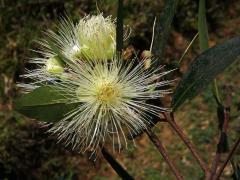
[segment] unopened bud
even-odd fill
[[[63,64],[62,63],[58,58],[56,55],[55,57],[53,57],[49,58],[46,64],[46,71],[53,74],[59,74],[63,72],[64,70]]]
[[[77,32],[79,37],[80,47],[80,53],[77,53],[77,57],[89,60],[101,60],[112,59],[114,56],[116,49],[116,28],[115,24],[111,19],[110,17],[104,18],[101,13],[100,15],[94,16],[88,16],[80,21],[77,27]]]
[[[150,68],[151,64],[151,59],[152,55],[151,51],[147,50],[144,50],[141,55],[141,59],[142,59],[146,60],[144,61],[144,65],[145,69],[146,69]]]

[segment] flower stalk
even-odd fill
[[[102,147],[101,152],[104,158],[110,165],[119,176],[120,177],[123,179],[133,180],[134,178],[123,168],[119,162],[117,162],[117,160],[113,158],[113,156],[109,153],[105,147]]]
[[[149,129],[145,131],[149,138],[151,140],[155,147],[156,147],[163,157],[165,161],[166,161],[174,175],[175,175],[176,179],[181,180],[183,180],[183,178],[176,166],[174,162],[175,161],[172,161],[169,155],[159,139],[152,131],[153,130]]]
[[[185,134],[175,121],[173,114],[174,113],[170,113],[170,116],[165,113],[163,113],[165,117],[165,118],[170,125],[182,140],[184,142],[191,152],[193,156],[196,160],[202,169],[205,172],[205,176],[209,176],[210,172],[210,171],[207,165],[202,159],[199,154],[199,153],[196,148],[191,142],[190,140]]]

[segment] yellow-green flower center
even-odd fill
[[[118,88],[114,86],[109,83],[105,83],[101,84],[98,88],[97,86],[96,93],[96,100],[100,102],[99,103],[106,105],[113,105],[117,103],[118,101],[118,99],[120,94]]]

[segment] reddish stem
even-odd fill
[[[197,151],[196,147],[191,143],[190,139],[186,136],[181,128],[181,126],[180,128],[176,122],[175,123],[174,117],[172,112],[170,118],[165,112],[164,115],[167,121],[176,132],[186,145],[188,147],[192,154],[195,159],[196,159],[200,166],[203,170],[205,172],[205,176],[208,177],[209,177],[210,171],[208,167],[204,161],[202,159]]]
[[[162,155],[164,159],[167,163],[172,171],[176,177],[176,179],[181,180],[183,180],[183,178],[179,171],[176,167],[175,163],[170,159],[169,155],[158,138],[151,130],[152,129],[148,129],[146,132],[149,138],[161,154]]]
[[[210,169],[211,173],[210,176],[205,179],[207,180],[211,180],[214,176],[216,174],[217,168],[221,158],[221,153],[216,153],[216,154],[211,166],[211,171]]]

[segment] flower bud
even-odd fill
[[[80,48],[76,55],[79,58],[81,58],[89,60],[103,60],[112,59],[116,50],[116,27],[114,23],[111,19],[110,17],[104,18],[101,13],[100,15],[94,16],[88,16],[82,19],[79,23],[77,27],[77,32],[79,40]]]
[[[150,68],[151,64],[151,59],[152,55],[151,51],[147,50],[144,50],[141,55],[141,59],[145,59],[144,64],[145,69],[146,69]]]
[[[64,68],[62,62],[57,58],[59,57],[56,56],[49,58],[46,63],[46,71],[53,74],[59,74],[63,72],[64,70]]]

